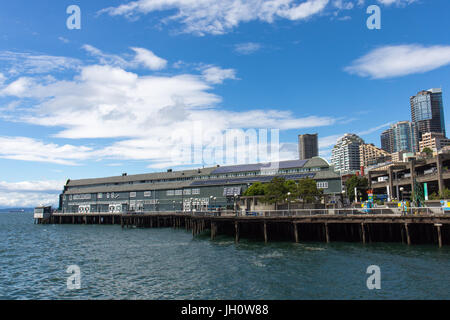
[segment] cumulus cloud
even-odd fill
[[[433,46],[413,45],[400,45],[396,46],[386,46],[378,48],[361,57],[356,60],[349,66],[345,68],[345,71],[363,77],[370,77],[374,79],[379,79],[403,76],[411,74],[427,72],[450,64],[450,46],[440,45]]]
[[[142,14],[146,14],[158,12],[162,12],[167,14],[163,20],[163,24],[172,21],[177,21],[183,24],[183,32],[202,35],[207,34],[223,34],[238,26],[241,22],[260,21],[271,23],[276,19],[303,20],[318,14],[324,10],[330,0],[249,0],[245,1],[241,0],[224,0],[220,1],[212,0],[204,0],[200,1],[194,0],[137,0],[115,7],[111,7],[101,10],[100,13],[106,13],[112,16],[125,16],[130,18]],[[176,14],[172,14],[175,9]]]
[[[41,205],[51,205],[55,207],[58,205],[59,199],[59,193],[47,193],[25,192],[0,192],[0,206],[5,207],[13,208],[22,207],[35,207]]]
[[[53,137],[71,139],[108,139],[108,143],[96,141],[97,145],[81,146],[72,143],[64,145],[23,137],[0,137],[0,157],[15,160],[47,162],[64,165],[74,165],[94,160],[137,160],[148,161],[153,166],[159,166],[175,158],[173,166],[184,164],[185,158],[176,155],[180,150],[191,147],[195,135],[200,132],[201,146],[220,147],[227,130],[250,128],[275,128],[280,130],[299,129],[332,125],[337,120],[331,117],[311,116],[299,117],[289,111],[252,108],[246,111],[229,111],[220,107],[221,97],[211,91],[227,79],[236,79],[236,71],[212,65],[201,65],[195,69],[196,73],[188,73],[157,75],[142,75],[126,70],[137,57],[106,54],[93,46],[85,46],[87,50],[99,60],[98,64],[81,66],[72,79],[44,78],[40,76],[18,78],[0,87],[0,98],[13,99],[20,109],[11,108],[7,118],[1,113],[3,119],[43,126],[58,128]],[[151,59],[152,68],[157,69],[162,66],[161,61]]]
[[[215,84],[219,84],[223,83],[224,80],[229,79],[236,79],[236,71],[233,69],[223,69],[219,67],[213,66],[209,66],[205,68],[204,68],[202,73],[205,80],[210,83]]]
[[[58,203],[58,198],[65,184],[65,181],[49,180],[41,180],[37,181],[24,181],[14,182],[0,181],[0,207],[34,207],[40,205],[51,205],[56,206]]]
[[[141,64],[151,70],[159,70],[165,68],[167,64],[167,61],[155,55],[152,51],[142,48],[132,48],[133,52],[134,50],[136,54],[135,60],[136,62]]]

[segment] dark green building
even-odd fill
[[[77,180],[68,180],[60,197],[60,211],[70,213],[116,212],[114,213],[133,211],[137,212],[206,210],[219,207],[232,209],[235,202],[252,183],[259,182],[268,182],[276,176],[281,176],[289,180],[299,180],[305,178],[315,179],[319,188],[324,190],[324,194],[331,195],[341,194],[341,178],[324,159],[317,157],[307,160],[299,160],[283,161],[276,163],[274,168],[269,167],[269,164],[252,164],[205,168],[193,170],[175,171],[170,170],[166,172],[135,175],[125,175],[113,177]]]

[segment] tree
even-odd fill
[[[433,155],[433,150],[428,147],[426,147],[422,149],[422,153],[426,153],[427,157],[429,157]]]
[[[287,184],[285,179],[281,177],[276,177],[272,179],[270,183],[268,183],[265,189],[265,195],[263,201],[270,204],[275,204],[275,209],[277,209],[277,204],[284,201],[288,192],[289,192],[289,188]]]
[[[368,188],[368,180],[365,178],[360,176],[354,175],[346,181],[345,184],[348,196],[351,201],[356,198],[355,197],[355,188],[365,197],[366,192]]]
[[[265,195],[265,190],[267,186],[267,184],[264,184],[260,182],[257,182],[252,185],[244,192],[244,196],[261,196]]]
[[[317,187],[317,183],[314,179],[308,178],[306,179],[302,179],[298,181],[297,188],[296,196],[302,199],[303,205],[306,203],[310,203],[315,201],[323,195],[323,190],[318,189]]]

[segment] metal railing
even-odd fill
[[[341,215],[345,216],[358,215],[391,215],[395,216],[408,215],[440,215],[445,214],[450,215],[450,210],[446,210],[441,207],[409,207],[406,211],[399,207],[400,208],[347,208],[325,209],[302,209],[280,210],[266,210],[244,211],[234,211],[230,210],[222,211],[173,211],[129,212],[119,213],[101,212],[83,213],[87,216],[92,215],[100,215],[104,214],[111,215],[117,215],[119,216],[123,214],[128,215],[154,215],[171,214],[188,215],[200,217],[217,216],[262,217],[287,217],[306,216],[329,215]],[[81,214],[79,213],[66,213],[64,214]]]

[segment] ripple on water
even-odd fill
[[[183,230],[163,229],[132,229],[122,230],[120,226],[76,225],[33,225],[32,214],[1,214],[0,219],[0,299],[252,299],[449,299],[450,249],[446,247],[439,249],[434,246],[404,246],[400,244],[377,244],[365,245],[349,243],[268,243],[243,240],[236,246],[232,237],[220,236],[214,241],[210,241],[208,235],[192,238],[192,234]],[[374,264],[379,265],[382,271],[382,290],[376,292],[366,289],[367,267]],[[67,267],[74,264],[81,267],[82,290],[66,290]]]

